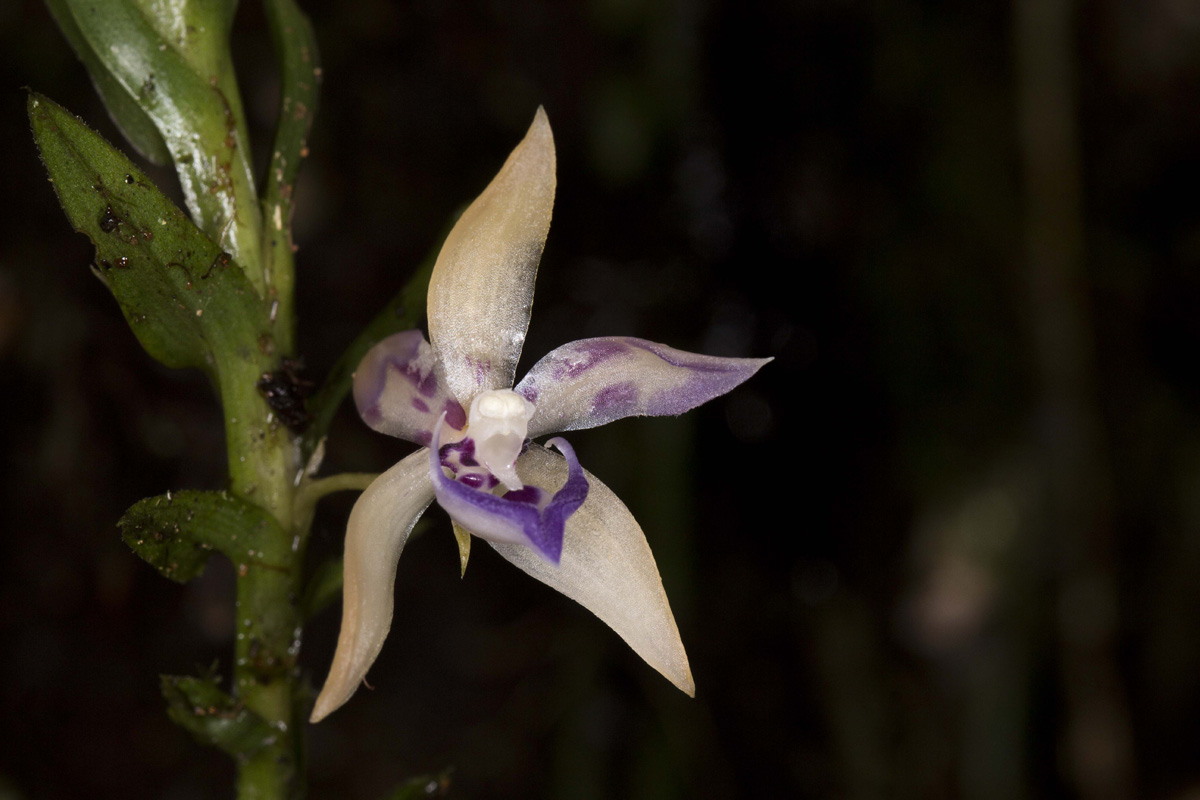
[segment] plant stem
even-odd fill
[[[305,529],[310,527],[316,504],[322,497],[335,492],[344,491],[363,491],[378,477],[378,473],[342,473],[322,478],[303,481],[295,493],[293,515],[296,525]]]
[[[303,795],[303,776],[300,768],[303,722],[297,711],[298,672],[296,667],[302,624],[299,602],[302,595],[302,567],[308,531],[307,519],[300,528],[293,513],[298,448],[292,435],[275,418],[256,385],[261,376],[273,363],[255,347],[251,354],[235,359],[221,370],[220,389],[226,420],[226,438],[232,492],[268,511],[276,518],[282,530],[253,543],[244,562],[234,564],[237,575],[237,601],[233,695],[279,732],[274,743],[238,762],[238,797],[244,800],[283,800]]]

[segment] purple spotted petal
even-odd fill
[[[732,390],[771,360],[716,357],[690,353],[633,337],[603,337],[577,341],[561,346],[542,358],[516,387],[516,391],[535,404],[536,409],[527,434],[532,438],[548,433],[594,427],[629,416],[676,416]]]
[[[354,375],[353,392],[355,402],[362,419],[375,430],[419,444],[429,446],[433,429],[444,412],[448,424],[458,430],[466,426],[467,418],[462,408],[439,378],[434,351],[418,329],[393,334],[375,345],[361,361]]]
[[[568,478],[560,490],[553,495],[533,485],[499,496],[471,487],[444,475],[438,455],[439,435],[435,433],[429,456],[429,468],[437,500],[456,523],[487,541],[528,545],[548,561],[557,564],[561,556],[564,527],[567,519],[582,505],[588,495],[588,483],[570,445],[559,437],[548,442],[562,452],[568,463]]]

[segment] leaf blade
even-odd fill
[[[137,0],[64,0],[83,38],[104,67],[155,124],[172,156],[190,213],[200,228],[240,260],[259,292],[265,289],[260,267],[261,223],[244,121],[228,49],[228,3],[204,4],[153,4],[155,8],[180,7],[178,19],[164,19],[160,14],[147,12]],[[180,30],[175,36],[163,37],[174,26]]]
[[[202,744],[215,747],[235,757],[248,757],[276,743],[280,735],[261,717],[217,687],[213,679],[188,676],[161,675],[160,688],[167,703],[167,715]]]
[[[294,333],[294,252],[296,248],[292,234],[293,196],[300,165],[308,153],[307,140],[316,111],[321,73],[316,36],[310,21],[293,0],[263,0],[280,74],[281,88],[276,132],[262,196],[263,254],[264,272],[273,279],[278,301],[276,328],[279,336],[286,339],[286,349]]]
[[[196,367],[219,373],[222,361],[245,349],[245,342],[271,343],[264,306],[238,265],[187,219],[131,161],[62,107],[41,95],[30,93],[28,110],[36,143],[60,201],[74,229],[88,236],[96,248],[97,274],[114,295],[134,333],[150,355],[170,367]]]
[[[153,120],[143,111],[136,101],[110,72],[92,49],[80,29],[65,0],[46,0],[47,6],[60,30],[77,56],[83,63],[96,89],[114,122],[137,152],[153,164],[160,166],[170,163],[171,155]]]
[[[261,563],[265,543],[283,541],[284,534],[277,521],[265,510],[226,492],[209,492],[189,490],[143,499],[128,509],[117,524],[123,540],[140,557],[169,579],[183,584],[200,574],[209,556],[215,551],[225,555],[236,564]]]

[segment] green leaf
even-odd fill
[[[198,226],[226,249],[246,268],[249,279],[262,294],[267,288],[261,267],[261,223],[242,108],[229,53],[228,36],[234,4],[228,0],[209,2],[197,0],[166,3],[149,0],[62,0],[83,40],[109,75],[153,122],[174,160],[187,206]]]
[[[266,274],[273,276],[279,302],[276,324],[277,335],[281,337],[291,333],[294,323],[292,283],[294,279],[294,243],[292,235],[293,196],[300,164],[307,155],[307,139],[316,110],[321,73],[316,37],[310,22],[293,0],[263,0],[280,71],[281,93],[275,139],[263,193],[262,216],[264,223],[263,263]],[[284,346],[290,349],[290,339]]]
[[[387,800],[421,800],[425,798],[443,798],[448,796],[451,783],[451,769],[447,769],[436,775],[422,775],[410,779],[400,786],[387,796]]]
[[[178,52],[198,75],[214,75],[220,72],[228,58],[228,40],[238,0],[172,0],[168,3],[161,0],[131,0],[131,8],[136,9],[155,31],[161,41]],[[76,3],[77,7],[87,7]]]
[[[264,192],[264,218],[273,218],[276,206],[282,206],[284,224],[275,226],[282,230],[291,214],[291,197],[301,161],[307,154],[307,139],[317,107],[321,72],[316,37],[309,19],[292,0],[265,0],[264,4],[280,69],[281,89],[279,115],[272,157]]]
[[[286,537],[275,519],[265,510],[225,492],[183,491],[141,500],[128,510],[118,523],[122,538],[135,552],[167,578],[184,583],[200,574],[213,550],[222,552],[236,564],[261,564],[267,544],[283,541]]]
[[[75,21],[65,0],[45,0],[50,12],[73,50],[83,63],[114,122],[140,155],[152,163],[161,166],[170,162],[171,155],[154,122],[108,70],[92,49]]]
[[[66,110],[41,95],[30,94],[28,105],[34,136],[61,203],[74,228],[88,236],[96,247],[96,275],[111,289],[133,331],[149,354],[170,367],[200,367],[220,373],[223,362],[233,358],[268,358],[273,347],[265,307],[237,264],[202,233],[123,155]],[[245,353],[246,342],[258,342],[262,353]]]
[[[161,675],[161,691],[168,704],[167,713],[172,720],[188,731],[202,744],[214,746],[235,757],[248,757],[276,743],[280,734],[259,716],[218,688],[213,678]]]

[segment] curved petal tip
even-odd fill
[[[480,391],[511,387],[528,325],[537,270],[550,225],[556,186],[555,146],[546,112],[540,108],[523,139],[515,148],[492,181],[460,217],[443,244],[430,279],[427,307],[430,338],[443,363],[446,382],[458,402],[466,407]]]
[[[582,604],[620,635],[638,655],[684,693],[694,697],[695,687],[689,663],[650,548],[642,531],[624,504],[596,477],[583,470],[589,487],[587,499],[567,521],[559,565],[547,562],[528,547],[496,541],[489,542],[503,557],[536,579]],[[567,459],[532,444],[517,464],[524,481],[548,488],[564,485],[569,479],[570,468]]]
[[[415,523],[434,497],[428,474],[427,450],[421,449],[406,458],[376,479],[358,499],[349,518],[345,546],[342,624],[330,673],[316,701],[309,721],[318,722],[348,701],[360,684],[381,650],[392,620],[394,585],[399,556]]]

